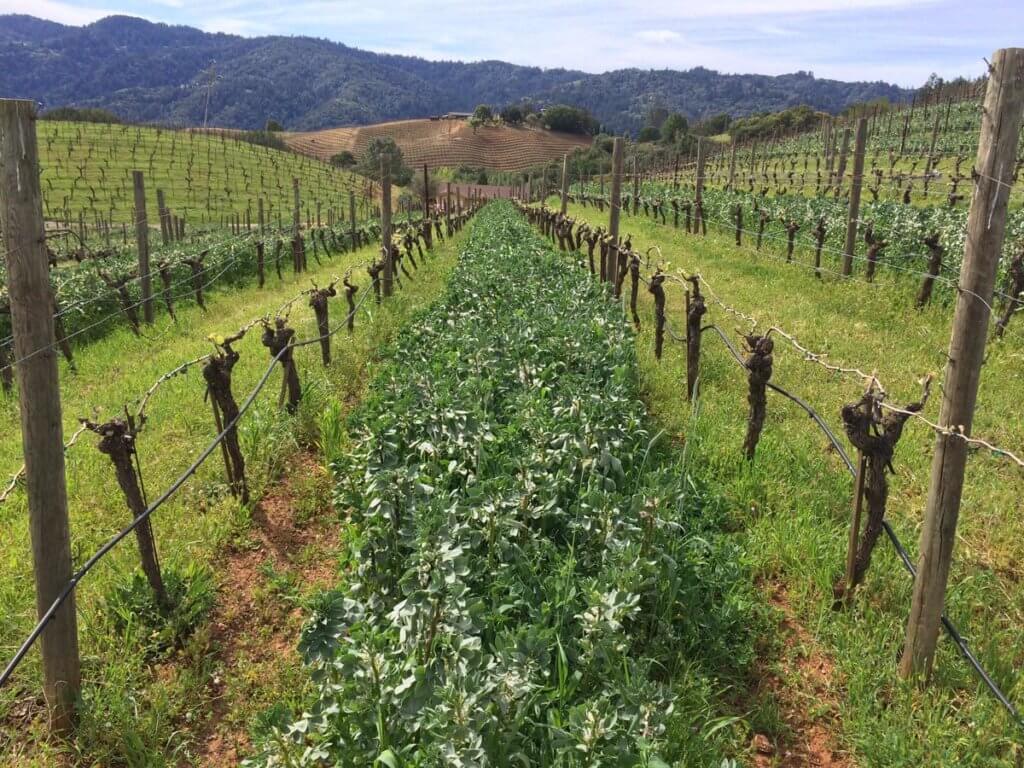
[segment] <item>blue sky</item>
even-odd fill
[[[71,24],[83,24],[113,13],[123,13],[160,21],[249,36],[269,34],[313,35],[372,50],[458,60],[500,59],[517,63],[600,72],[623,67],[683,69],[701,65],[722,71],[773,74],[809,70],[819,77],[892,81],[904,85],[920,85],[933,70],[944,77],[981,75],[984,58],[997,48],[1024,43],[1024,0],[680,0],[676,2],[606,0],[442,0],[393,2],[302,0],[159,0],[0,0],[0,13],[27,13]]]

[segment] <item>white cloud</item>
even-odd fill
[[[663,29],[657,29],[655,30],[644,30],[637,32],[635,36],[639,39],[645,42],[663,45],[678,41],[682,38],[679,34],[671,30]]]
[[[364,0],[293,0],[285,4],[259,0],[0,0],[0,12],[28,13],[71,24],[85,24],[113,12],[142,13],[164,22],[194,25],[205,30],[250,36],[268,34],[306,34],[330,39],[363,49],[459,60],[501,59],[519,64],[600,72],[624,67],[684,69],[700,65],[726,72],[774,74],[811,69],[818,77],[895,80],[903,84],[918,84],[933,70],[944,76],[976,72],[981,57],[997,46],[997,31],[1019,28],[1020,12],[1004,7],[1005,0],[980,0],[982,6],[997,6],[1001,11],[974,24],[980,13],[962,6],[962,0],[717,0],[713,3],[677,0],[547,0],[539,7],[534,0],[415,0],[368,3]],[[115,4],[119,11],[75,5],[79,3]]]
[[[205,32],[220,32],[233,35],[248,36],[270,34],[273,30],[264,24],[240,17],[219,16],[203,19],[198,25]]]
[[[760,24],[755,26],[753,31],[760,35],[771,37],[791,37],[796,35],[795,31],[773,24]]]
[[[88,24],[117,12],[108,9],[84,7],[61,2],[57,0],[0,0],[0,14],[26,14],[70,25],[81,25]]]

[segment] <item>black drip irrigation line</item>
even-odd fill
[[[941,622],[948,635],[960,652],[994,696],[1006,710],[1019,727],[1024,728],[1024,721],[1017,709],[986,671],[971,650],[955,624],[943,612]],[[829,440],[845,464],[851,475],[855,477],[856,471],[852,461],[834,433],[815,410],[805,401],[776,384],[768,382],[767,386],[800,406],[816,423]],[[916,577],[916,569],[907,550],[888,521],[883,518],[882,523],[884,530],[898,557],[913,581]],[[706,325],[700,331],[712,330],[716,332],[738,364],[745,369],[746,365],[735,347],[724,332],[717,325]]]
[[[273,357],[268,367],[239,409],[238,413],[204,449],[187,469],[151,504],[129,524],[112,537],[86,561],[79,570],[75,572],[54,601],[41,618],[0,675],[0,688],[5,686],[25,656],[40,636],[59,608],[63,605],[79,583],[93,568],[106,555],[176,493],[199,469],[246,413],[269,380],[281,357],[291,350],[314,344],[332,336],[347,326],[348,319],[356,314],[366,299],[372,292],[366,290],[358,303],[339,324],[325,334],[286,346]]]

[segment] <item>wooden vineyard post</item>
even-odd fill
[[[349,203],[350,225],[351,231],[352,249],[355,250],[359,248],[358,234],[356,220],[356,203],[354,190],[349,192]]]
[[[857,449],[857,463],[854,487],[850,529],[848,539],[848,548],[844,581],[845,591],[843,596],[847,603],[851,602],[856,584],[855,579],[856,559],[859,542],[863,507],[864,487],[866,468],[866,458],[864,453]]]
[[[133,177],[137,249],[138,255],[138,265],[144,322],[151,324],[154,320],[154,310],[152,302],[149,256],[148,225],[144,177],[142,171],[135,170],[131,173]]]
[[[393,294],[394,265],[392,245],[391,240],[392,236],[391,229],[391,187],[390,172],[387,166],[387,159],[382,156],[381,163],[381,191],[382,195],[381,218],[381,241],[384,264],[383,279],[383,297],[389,297]]]
[[[423,182],[424,186],[423,199],[423,214],[425,219],[430,217],[430,207],[429,174],[426,162],[423,166]]]
[[[632,213],[635,217],[638,213],[640,191],[639,184],[638,161],[636,155],[633,156],[633,167],[632,171],[633,181],[632,204]]]
[[[849,127],[845,127],[843,133],[835,184],[835,197],[838,198],[841,194],[841,190],[846,170],[847,161],[851,131]],[[858,118],[858,127],[861,120],[864,120],[866,126],[866,118]]]
[[[612,163],[612,175],[610,205],[609,233],[610,243],[609,248],[613,248],[617,251],[619,235],[623,155],[623,141],[622,137],[616,137],[613,142]],[[617,269],[617,263],[612,261],[612,254],[609,254],[609,262],[614,268],[607,271],[612,274],[606,274],[606,279],[611,279]]]
[[[827,178],[827,183],[825,187],[825,194],[831,186],[833,182],[833,171],[835,160],[835,150],[834,146],[835,140],[835,129],[830,118],[826,118],[825,151],[825,162]]]
[[[294,270],[296,274],[304,271],[304,260],[302,251],[301,230],[301,204],[300,185],[298,177],[293,177],[293,258]]]
[[[734,183],[736,164],[736,159],[737,143],[733,140],[732,145],[729,168],[728,184],[727,187],[731,193],[734,189]]]
[[[934,162],[935,148],[939,131],[941,114],[937,110],[930,144],[929,152],[925,167],[924,190],[925,195],[927,198],[930,178]]]
[[[35,103],[27,100],[0,100],[0,224],[4,237],[7,280],[18,384],[22,439],[36,594],[37,617],[42,618],[72,577],[72,567],[58,370],[54,340],[53,302],[47,263],[37,149]],[[66,735],[73,727],[75,703],[80,689],[80,666],[74,591],[54,613],[41,636],[44,694],[50,714],[51,730]]]
[[[851,187],[846,237],[843,255],[842,272],[843,277],[852,275],[853,261],[859,217],[860,202],[863,179],[867,133],[867,118],[859,118],[857,122],[854,156],[854,164]]]
[[[166,207],[165,196],[163,190],[158,188],[156,191],[157,197],[157,204],[158,216],[160,223],[162,241],[165,246],[169,244],[172,238],[168,212]]]
[[[706,157],[703,141],[698,136],[697,145],[697,159],[695,193],[695,233],[706,232],[706,226],[704,221],[702,197],[703,198],[704,177]]]
[[[450,237],[453,235],[452,216],[452,205],[451,182],[446,182],[445,205],[445,214],[446,236]]]
[[[931,674],[943,608],[962,494],[968,444],[961,436],[970,435],[979,385],[997,269],[1005,235],[1007,209],[1024,104],[1024,48],[1008,48],[994,52],[983,109],[972,200],[938,423],[948,428],[936,437],[930,483],[921,537],[917,573],[900,672],[903,677],[922,676],[926,682]]]
[[[561,195],[560,212],[564,217],[567,213],[568,197],[568,181],[569,177],[568,172],[568,154],[564,154],[563,159],[561,181]]]
[[[751,145],[749,180],[749,187],[751,192],[753,191],[754,187],[756,172],[756,161],[757,143],[755,139]]]
[[[423,170],[424,198],[423,203],[423,217],[421,225],[421,230],[425,246],[428,250],[433,248],[432,221],[429,201],[429,179],[428,166],[424,163]],[[404,270],[404,266],[398,261],[400,267]]]

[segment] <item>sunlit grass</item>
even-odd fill
[[[698,471],[726,493],[747,533],[747,550],[762,579],[785,584],[803,622],[835,664],[838,705],[833,726],[862,765],[1013,765],[1013,744],[1020,742],[1020,732],[947,640],[941,643],[935,684],[923,693],[898,682],[896,671],[909,604],[910,581],[886,540],[881,541],[853,611],[832,612],[832,585],[842,576],[852,487],[848,471],[804,412],[780,397],[769,395],[768,416],[756,461],[751,465],[740,457],[747,409],[745,375],[712,332],[704,334],[699,415],[693,416],[685,395],[685,349],[669,339],[662,363],[653,360],[652,302],[642,289],[641,367],[651,408],[668,428],[687,439]],[[757,318],[762,330],[776,323],[814,351],[827,353],[831,361],[877,372],[897,405],[917,399],[921,375],[943,371],[953,309],[942,301],[921,311],[912,310],[916,283],[890,278],[876,282],[819,280],[807,268],[781,263],[779,252],[736,249],[730,232],[696,237],[643,218],[624,217],[622,229],[641,253],[658,245],[671,273],[679,268],[705,276],[725,303]],[[982,451],[971,452],[947,608],[984,664],[1013,700],[1024,701],[1024,689],[1019,672],[1024,656],[1021,530],[1024,476],[1014,464]],[[1019,396],[1024,379],[1024,342],[1019,332],[991,345],[983,373],[974,432],[1011,449],[1024,445],[1024,419]],[[924,425],[910,421],[896,451],[887,517],[915,558],[935,435]],[[774,381],[809,401],[844,439],[838,409],[861,395],[864,384],[854,378],[839,378],[776,339]],[[668,321],[678,335],[685,329],[683,287],[669,282],[666,289]],[[750,327],[709,300],[706,321],[717,324],[735,340]],[[570,214],[607,227],[607,214],[571,205]],[[936,419],[940,394],[930,401],[925,415]],[[810,255],[798,250],[797,259],[807,265]]]
[[[203,718],[201,692],[209,671],[207,658],[193,659],[179,675],[158,676],[138,648],[127,646],[113,631],[103,601],[114,585],[126,582],[139,561],[133,538],[128,539],[97,567],[78,589],[79,624],[85,681],[85,716],[79,739],[68,747],[86,764],[174,765],[176,752],[189,746],[180,724]],[[161,314],[141,339],[121,327],[76,353],[77,374],[61,365],[61,382],[65,435],[72,433],[78,417],[112,418],[121,415],[163,372],[213,349],[207,336],[234,332],[249,321],[276,310],[315,280],[321,285],[373,256],[376,245],[342,256],[336,255],[298,278],[268,276],[267,287],[211,293],[204,312],[193,306],[179,308],[177,324]],[[241,425],[241,441],[254,500],[282,472],[286,458],[301,446],[317,446],[322,415],[329,405],[341,414],[360,396],[378,347],[393,336],[409,316],[439,293],[454,262],[458,238],[435,250],[390,301],[378,307],[370,296],[357,314],[354,335],[343,330],[333,337],[333,363],[323,368],[318,344],[297,350],[296,359],[304,393],[299,413],[290,417],[276,407],[281,373],[277,370]],[[165,564],[209,563],[220,547],[246,529],[249,514],[228,495],[220,453],[214,453],[190,482],[153,516],[153,524],[161,558]],[[138,443],[144,483],[150,499],[169,485],[216,434],[201,372],[196,368],[165,383],[149,402],[147,423]],[[86,434],[68,454],[67,476],[74,562],[77,566],[130,518],[108,458],[95,449],[96,437]],[[27,511],[20,489],[0,509],[4,545],[0,550],[0,656],[8,659],[35,621]],[[3,765],[51,765],[58,747],[39,744],[46,725],[37,719],[26,732],[0,737]],[[240,402],[271,363],[256,327],[235,347],[242,357],[234,369],[234,393]],[[39,656],[32,652],[0,699],[0,721],[10,716],[39,690]],[[0,443],[0,474],[8,478],[22,462],[17,400],[0,399],[0,420],[8,438]],[[297,340],[317,336],[314,316],[304,297],[290,313]],[[343,323],[347,310],[343,297],[330,303],[332,326]],[[361,266],[351,279],[361,288],[357,298],[373,289]],[[268,690],[279,681],[265,680]]]

